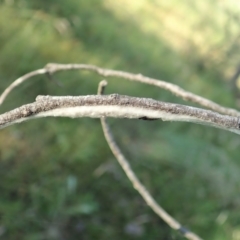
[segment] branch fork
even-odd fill
[[[0,96],[0,107],[10,92],[19,85],[35,76],[44,74],[50,76],[59,71],[74,70],[86,70],[94,72],[105,77],[116,77],[128,80],[147,84],[164,89],[185,100],[196,103],[209,110],[183,105],[158,101],[148,98],[139,98],[115,94],[107,95],[103,95],[107,83],[105,80],[100,82],[98,89],[98,95],[91,95],[74,97],[70,96],[61,97],[55,96],[38,96],[35,102],[27,104],[5,113],[0,114],[0,129],[8,126],[35,118],[48,117],[65,117],[76,118],[85,117],[100,118],[104,134],[110,148],[136,190],[138,191],[145,201],[154,212],[172,228],[179,231],[186,238],[192,240],[201,240],[201,238],[194,233],[184,227],[165,211],[154,199],[137,177],[131,168],[130,164],[123,154],[113,138],[111,131],[104,117],[126,118],[148,120],[154,120],[161,119],[165,121],[181,121],[197,123],[219,128],[240,134],[240,112],[234,109],[224,107],[212,101],[187,91],[174,84],[144,76],[140,74],[133,74],[125,72],[106,69],[91,65],[81,64],[60,64],[50,63],[43,68],[29,73],[15,80]]]

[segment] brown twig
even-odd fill
[[[132,74],[124,72],[105,69],[90,65],[80,64],[48,64],[44,69],[40,69],[29,73],[19,78],[6,89],[0,97],[0,106],[7,96],[15,87],[34,76],[47,73],[52,74],[58,71],[71,70],[76,69],[92,71],[106,77],[118,77],[133,81],[149,84],[162,88],[169,91],[185,100],[197,103],[200,105],[224,114],[222,115],[215,112],[183,105],[168,103],[145,98],[137,98],[115,94],[107,96],[97,96],[93,95],[89,96],[71,97],[62,97],[38,96],[36,102],[22,106],[13,110],[0,115],[0,129],[13,124],[35,118],[54,116],[77,118],[82,117],[93,117],[98,118],[109,117],[147,119],[161,119],[169,121],[182,121],[198,123],[212,126],[231,131],[240,134],[240,119],[239,121],[240,112],[233,109],[223,107],[209,100],[186,91],[176,85],[155,79],[149,78],[139,74]],[[140,182],[132,171],[127,161],[116,144],[104,119],[102,119],[102,122],[106,138],[116,157],[122,159],[119,161],[126,173],[133,183],[135,188],[138,190],[148,204],[152,206],[152,209],[168,223],[172,228],[177,229],[189,239],[199,240],[199,237],[184,228],[161,208],[155,201]],[[99,94],[103,91],[104,83],[99,88]]]
[[[45,69],[39,69],[26,74],[19,78],[15,80],[12,84],[8,86],[0,96],[0,106],[1,106],[5,99],[12,90],[16,87],[21,84],[25,81],[29,79],[34,76],[45,74],[48,72],[47,69],[43,68]]]
[[[46,65],[46,69],[52,73],[57,71],[70,70],[86,70],[95,72],[100,75],[106,77],[117,77],[127,79],[127,80],[139,82],[155,86],[164,89],[181,98],[187,101],[195,103],[212,110],[224,114],[234,116],[240,116],[240,112],[234,109],[224,107],[212,101],[192,93],[185,90],[174,84],[161,80],[150,78],[145,76],[141,74],[134,74],[122,71],[118,71],[107,69],[101,68],[93,65],[81,64],[62,64],[50,63]]]
[[[123,169],[133,186],[139,193],[143,198],[150,208],[165,222],[173,229],[178,231],[184,236],[188,239],[193,240],[201,240],[201,238],[194,233],[184,227],[170,215],[158,204],[145,187],[139,180],[134,172],[131,167],[128,161],[125,157],[116,143],[109,127],[104,117],[101,118],[101,123],[104,134],[104,135],[109,146],[120,165]],[[108,84],[105,80],[99,83],[98,92],[99,95],[103,94],[105,86]]]
[[[77,118],[82,117],[92,117],[96,118],[105,117],[124,118],[147,119],[161,119],[165,121],[183,121],[203,124],[234,132],[240,135],[239,118],[230,116],[222,115],[209,110],[191,107],[183,105],[158,101],[148,98],[139,98],[115,94],[101,96],[97,95],[80,96],[76,97],[69,96],[63,97],[43,96],[39,96],[36,98],[36,102],[25,105],[0,115],[0,129],[16,123],[28,120],[28,119],[52,116]]]
[[[59,71],[72,70],[86,70],[95,72],[100,75],[106,77],[117,77],[127,79],[127,80],[139,82],[155,86],[164,89],[185,100],[196,103],[202,106],[217,112],[227,115],[236,116],[240,116],[240,112],[234,109],[224,107],[214,102],[187,91],[174,84],[160,80],[155,79],[144,76],[140,74],[133,74],[121,71],[117,71],[108,69],[101,68],[93,65],[81,64],[63,64],[49,63],[42,69],[40,69],[25,75],[19,79],[18,79],[8,87],[0,97],[0,106],[4,100],[11,90],[20,84],[24,81],[33,76],[38,74],[37,71],[39,71],[39,74],[43,74],[47,72],[51,74]]]

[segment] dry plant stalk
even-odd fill
[[[95,72],[100,75],[106,77],[116,77],[125,79],[131,81],[133,81],[155,86],[164,89],[181,98],[187,101],[193,102],[198,104],[203,107],[207,108],[225,115],[236,116],[240,117],[240,112],[234,109],[224,107],[212,101],[192,93],[185,90],[181,88],[177,85],[164,81],[147,77],[140,74],[132,74],[127,72],[111,70],[98,67],[93,65],[81,64],[66,64],[48,63],[44,68],[36,70],[25,75],[17,79],[7,88],[5,90],[0,97],[0,105],[1,105],[9,93],[16,87],[20,84],[34,76],[38,75],[45,74],[51,75],[58,71],[75,70],[85,70]]]
[[[36,118],[53,116],[54,117],[69,117],[73,118],[88,117],[101,118],[103,130],[107,141],[113,153],[117,159],[135,188],[141,195],[154,212],[166,222],[172,228],[181,232],[187,239],[194,240],[200,240],[200,237],[183,227],[160,206],[156,202],[140,181],[132,170],[130,165],[117,145],[105,120],[106,117],[142,119],[146,120],[159,119],[170,121],[181,121],[190,122],[207,125],[234,132],[240,135],[240,112],[234,109],[226,108],[209,100],[184,90],[176,85],[163,81],[146,77],[140,74],[134,74],[106,69],[100,68],[92,65],[78,64],[58,64],[50,63],[44,68],[29,73],[17,79],[4,91],[0,97],[0,105],[2,104],[9,93],[20,84],[34,76],[44,74],[51,75],[58,71],[73,70],[75,69],[93,71],[102,76],[109,77],[118,77],[155,86],[166,90],[185,100],[193,102],[216,112],[184,105],[162,102],[147,98],[139,98],[115,94],[107,95],[102,95],[106,82],[99,83],[98,95],[81,96],[77,97],[67,96],[63,97],[43,96],[38,96],[35,102],[22,106],[0,115],[0,129],[17,123]]]
[[[184,227],[171,216],[158,204],[145,187],[140,181],[132,169],[128,161],[125,157],[116,143],[109,127],[104,117],[101,118],[101,123],[105,138],[112,152],[116,158],[134,187],[139,193],[143,198],[150,208],[165,222],[173,229],[178,231],[184,236],[188,239],[193,240],[201,240],[201,238],[191,231]],[[107,82],[103,80],[99,83],[98,92],[99,95],[103,95],[104,89],[107,84]]]
[[[27,104],[5,113],[0,114],[0,128],[4,128],[13,124],[36,118],[47,117],[69,117],[73,118],[86,117],[98,118],[103,117],[126,118],[135,119],[143,119],[148,120],[155,119],[161,119],[165,121],[182,121],[208,125],[240,134],[239,118],[220,114],[208,110],[177,104],[158,101],[148,98],[139,98],[116,94],[111,94],[109,95],[91,95],[74,97],[70,96],[59,97],[55,96],[38,96],[35,102]]]

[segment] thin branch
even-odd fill
[[[107,96],[98,96],[62,97],[38,96],[36,102],[22,106],[13,110],[0,115],[0,129],[16,123],[22,122],[30,119],[44,117],[53,116],[77,118],[82,117],[88,117],[101,118],[106,117],[147,119],[160,119],[168,121],[183,121],[203,124],[227,130],[240,134],[240,119],[239,121],[240,112],[233,109],[223,107],[209,100],[186,91],[176,85],[159,80],[146,77],[140,74],[132,74],[124,72],[100,68],[92,65],[78,64],[49,64],[44,68],[31,72],[17,79],[4,91],[0,97],[0,106],[9,93],[20,84],[34,76],[47,73],[52,74],[58,71],[81,69],[95,72],[106,77],[118,77],[133,81],[139,82],[156,86],[169,91],[177,96],[189,101],[194,102],[213,110],[230,116],[221,115],[215,112],[183,105],[168,103],[145,98],[137,98],[115,94]],[[155,207],[154,211],[163,216],[168,224],[182,233],[189,239],[199,240],[199,237],[185,229],[162,209],[154,200],[151,196],[146,195],[147,191],[141,184],[136,177],[129,166],[128,162],[124,163],[125,159],[120,150],[115,143],[110,131],[104,120],[102,120],[106,138],[113,144],[112,151],[123,159],[122,164],[129,178],[133,180],[135,176],[135,183],[134,187],[141,193],[147,203],[160,208],[160,213]],[[102,91],[100,86],[99,94]]]
[[[22,106],[13,110],[0,115],[0,129],[13,124],[36,118],[52,116],[57,117],[69,117],[73,118],[88,117],[101,118],[104,133],[110,147],[136,190],[138,190],[149,206],[170,226],[174,229],[178,230],[187,238],[193,240],[201,240],[198,236],[183,227],[158,205],[138,179],[132,170],[128,162],[125,158],[116,144],[109,128],[104,118],[106,117],[125,118],[134,118],[147,120],[154,119],[160,119],[168,121],[183,121],[203,124],[234,132],[240,135],[240,112],[233,109],[223,107],[207,99],[186,91],[178,86],[170,83],[136,74],[100,68],[92,65],[78,64],[58,64],[50,63],[44,68],[29,73],[17,79],[4,91],[0,97],[0,106],[9,93],[20,84],[34,76],[44,74],[52,74],[58,71],[71,70],[75,69],[93,71],[100,75],[107,77],[118,77],[155,86],[164,89],[185,100],[193,102],[223,114],[223,115],[208,110],[182,105],[156,101],[152,99],[142,98],[137,98],[115,94],[104,96],[95,96],[95,95],[75,97],[68,96],[64,97],[38,96],[36,102]],[[101,94],[106,83],[102,82],[97,93]]]
[[[16,87],[21,84],[25,81],[29,79],[34,76],[45,74],[48,72],[47,69],[39,69],[34,71],[33,71],[24,75],[21,77],[17,79],[10,85],[9,85],[1,95],[0,98],[0,106],[1,106],[5,99],[12,90]]]
[[[121,71],[117,71],[108,69],[101,68],[93,65],[79,64],[64,64],[48,63],[44,69],[40,69],[35,71],[23,76],[24,81],[31,77],[30,75],[33,74],[32,76],[37,75],[38,70],[40,75],[46,73],[52,74],[59,71],[74,70],[86,70],[90,71],[95,72],[100,75],[106,77],[116,77],[123,78],[127,80],[139,82],[155,86],[164,89],[185,100],[199,104],[199,105],[220,113],[227,115],[236,116],[240,116],[240,112],[234,109],[224,107],[214,102],[202,97],[187,91],[174,84],[160,80],[155,79],[144,76],[140,74],[133,74]],[[0,106],[4,100],[11,90],[23,82],[17,79],[14,83],[10,85],[0,97]]]
[[[185,100],[185,101],[189,101],[195,103],[212,110],[226,115],[236,116],[240,116],[240,112],[234,109],[224,107],[212,101],[192,93],[185,90],[181,88],[177,85],[161,80],[156,79],[147,77],[141,74],[133,74],[126,72],[122,71],[118,71],[107,69],[101,68],[93,65],[81,64],[61,64],[51,63],[46,65],[46,70],[47,68],[49,72],[53,73],[57,71],[70,70],[86,70],[95,72],[100,75],[106,77],[117,77],[127,79],[127,80],[139,82],[155,86],[164,89],[181,98]]]
[[[139,193],[143,198],[150,208],[165,222],[172,228],[175,230],[179,231],[184,236],[188,239],[193,240],[201,240],[201,238],[194,233],[184,227],[170,215],[157,203],[145,187],[139,180],[132,169],[128,161],[125,157],[116,143],[108,125],[104,117],[101,118],[101,123],[104,134],[104,135],[109,146],[120,165],[123,169],[133,186]],[[107,85],[107,81],[100,81],[98,89],[98,93],[99,95],[103,94],[105,86]]]
[[[87,117],[99,118],[102,117],[149,119],[161,119],[165,121],[184,121],[207,125],[234,132],[240,135],[240,122],[239,118],[219,114],[212,111],[183,105],[158,101],[148,98],[139,98],[115,94],[102,96],[92,95],[74,97],[70,96],[63,97],[43,96],[39,96],[36,98],[36,102],[25,105],[0,115],[0,128],[3,128],[13,124],[21,122],[34,118],[47,117],[51,116],[58,117],[70,117],[72,118]]]

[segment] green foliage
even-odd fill
[[[54,1],[0,0],[0,88],[1,92],[16,78],[28,72],[42,67],[49,62],[68,63],[86,63],[138,73],[173,82],[188,90],[228,106],[236,108],[236,103],[225,81],[238,63],[236,48],[240,45],[236,27],[239,22],[236,9],[230,4],[221,5],[220,1],[162,1],[156,0],[132,1],[62,0]],[[0,190],[0,239],[25,239],[30,240],[59,239],[183,239],[180,235],[174,232],[151,211],[133,188],[116,162],[104,140],[98,119],[49,119],[31,121],[2,130],[0,136],[0,171],[1,175]],[[162,206],[180,221],[207,239],[236,239],[239,234],[240,180],[239,169],[239,137],[220,130],[184,123],[175,123],[121,120],[109,120],[118,141],[140,178]],[[35,77],[22,85],[12,92],[0,110],[2,112],[32,101],[39,94],[62,95],[72,95],[95,94],[101,77],[90,73],[74,71],[55,74],[53,81],[44,76]],[[119,79],[109,79],[108,93],[116,92],[129,95],[150,97],[167,101],[183,103],[183,101],[162,90],[140,84],[132,83]],[[55,81],[59,82],[62,87],[57,86]]]

